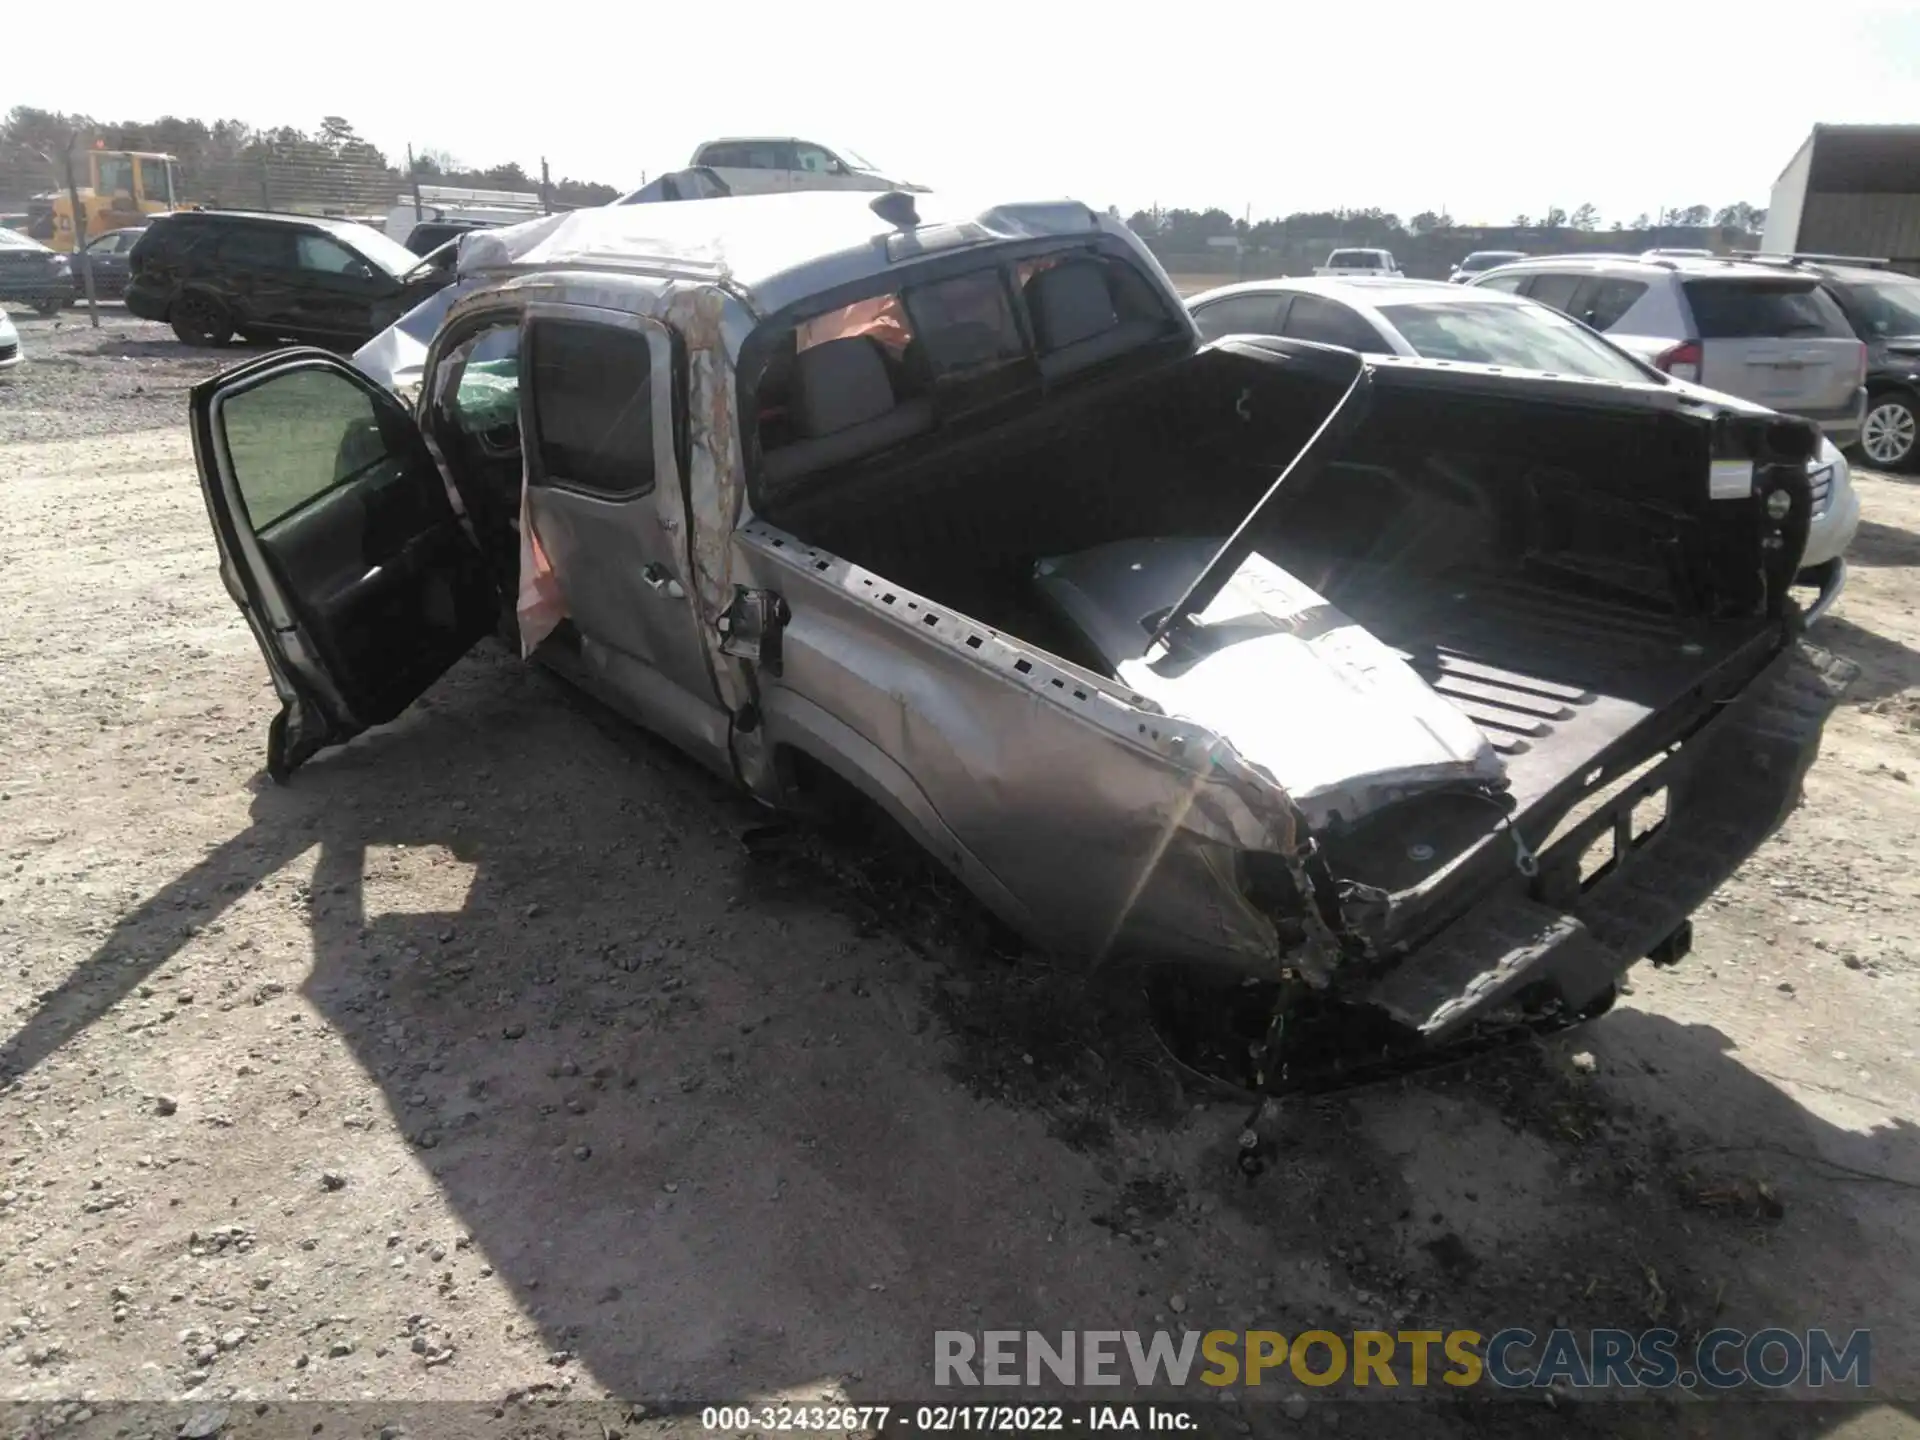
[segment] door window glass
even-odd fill
[[[1591,290],[1577,297],[1575,316],[1595,329],[1603,331],[1610,329],[1622,319],[1648,288],[1644,282],[1614,278],[1602,278],[1593,282]]]
[[[264,225],[235,226],[220,236],[219,257],[224,264],[254,268],[281,268],[293,262],[294,256],[291,231]]]
[[[370,393],[340,374],[325,370],[304,370],[287,373],[223,400],[220,414],[235,477],[253,530],[263,534],[285,517],[333,489],[362,476],[381,464],[396,464],[382,435],[379,416]]]
[[[1210,341],[1231,334],[1277,334],[1276,321],[1281,298],[1269,293],[1224,298],[1194,311],[1195,322],[1203,338]]]
[[[138,175],[143,199],[150,202],[166,202],[171,200],[171,190],[169,185],[166,162],[157,159],[143,158],[138,161]]]
[[[632,330],[567,320],[536,320],[530,334],[531,383],[539,478],[545,483],[627,498],[650,489],[654,480],[651,356],[647,336]]]
[[[700,163],[716,168],[775,169],[791,169],[793,156],[792,148],[784,143],[769,140],[729,142],[708,147],[702,151]]]
[[[365,263],[342,245],[324,236],[308,233],[298,235],[297,244],[298,263],[301,269],[326,274],[342,275],[367,268]]]
[[[1557,273],[1535,274],[1532,287],[1528,292],[1529,298],[1565,313],[1571,313],[1575,294],[1587,277],[1579,274]]]
[[[838,167],[832,156],[819,146],[800,142],[794,149],[794,168],[808,173],[823,174],[834,173]]]
[[[1348,307],[1319,296],[1302,293],[1295,295],[1285,325],[1285,334],[1293,338],[1340,346],[1364,352],[1392,353],[1373,326]]]
[[[98,193],[104,195],[133,194],[133,168],[131,160],[122,156],[102,156],[98,162],[98,172],[99,178]]]

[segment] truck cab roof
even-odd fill
[[[1109,236],[1122,239],[1144,265],[1160,268],[1123,223],[1072,200],[976,204],[931,194],[915,195],[894,221],[883,217],[872,192],[817,191],[702,199],[673,204],[617,206],[577,210],[540,221],[468,237],[460,254],[462,274],[498,269],[605,269],[720,284],[758,314],[770,314],[804,298],[879,277],[899,264],[977,245]]]

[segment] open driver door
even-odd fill
[[[283,707],[269,731],[268,771],[277,782],[321,749],[396,717],[497,624],[501,600],[495,579],[453,504],[444,480],[412,417],[397,399],[336,355],[302,347],[272,353],[195,386],[189,407],[196,460],[228,590],[255,633]]]

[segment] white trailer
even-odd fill
[[[1768,253],[1868,257],[1890,260],[1896,268],[1920,274],[1920,125],[1821,125],[1816,125],[1773,186],[1761,246]]]
[[[399,196],[385,221],[385,233],[403,244],[416,225],[424,221],[479,221],[494,224],[517,224],[547,213],[538,193],[421,184],[416,194],[412,191]]]

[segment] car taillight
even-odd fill
[[[1689,340],[1673,347],[1659,355],[1655,362],[1656,368],[1677,378],[1690,382],[1699,381],[1703,350],[1698,342]]]

